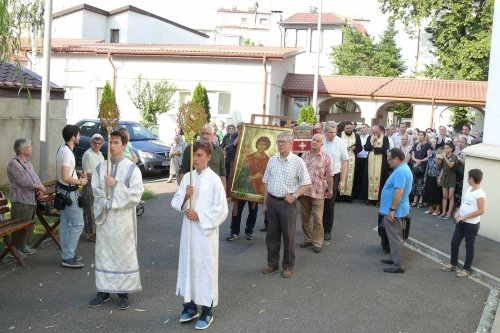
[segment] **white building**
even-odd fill
[[[52,38],[93,39],[101,39],[107,42],[117,43],[194,44],[205,44],[209,36],[203,33],[141,9],[130,5],[107,11],[86,4],[83,4],[57,12],[53,14],[52,31]]]
[[[193,45],[150,45],[77,42],[73,39],[69,45],[54,40],[52,49],[51,72],[51,80],[65,88],[68,101],[67,119],[70,124],[84,118],[97,118],[99,97],[107,80],[115,87],[115,92],[122,119],[140,121],[140,114],[131,101],[127,91],[135,82],[136,77],[140,74],[146,80],[167,80],[176,85],[178,91],[175,97],[176,107],[159,118],[160,136],[163,140],[171,140],[176,126],[176,115],[179,106],[191,99],[192,92],[199,81],[207,89],[210,101],[212,120],[223,119],[227,124],[242,121],[249,122],[252,114],[280,115],[291,102],[291,98],[282,97],[282,85],[287,73],[294,73],[295,57],[303,51],[295,48]]]
[[[315,73],[316,59],[320,51],[320,62],[319,73],[322,75],[331,75],[334,71],[329,55],[332,51],[332,47],[343,44],[343,27],[347,24],[353,25],[356,29],[364,34],[367,34],[364,28],[361,24],[348,20],[333,13],[323,13],[321,19],[321,43],[318,50],[318,34],[317,30],[318,14],[312,13],[298,13],[279,23],[283,32],[282,39],[282,44],[286,47],[297,47],[304,48],[306,52],[297,57],[296,73],[308,74]]]

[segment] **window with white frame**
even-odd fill
[[[98,108],[100,104],[101,100],[102,92],[103,92],[103,88],[101,87],[97,87],[96,90],[96,107]]]
[[[189,91],[179,91],[178,94],[178,107],[180,107],[184,104],[190,101],[191,99],[192,93]]]
[[[296,29],[285,29],[284,40],[284,46],[287,47],[295,47],[296,39]]]
[[[118,43],[120,42],[119,35],[119,29],[111,29],[110,32],[110,43]]]
[[[207,94],[209,98],[210,107],[212,115],[231,115],[231,94],[232,93],[228,92],[208,91]]]

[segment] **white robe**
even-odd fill
[[[95,267],[96,287],[99,292],[114,293],[132,293],[142,290],[140,279],[137,255],[137,235],[136,206],[140,201],[143,191],[142,175],[138,167],[128,159],[124,158],[117,164],[111,164],[110,172],[117,182],[115,186],[109,190],[109,199],[106,199],[106,188],[104,178],[106,174],[106,162],[102,162],[97,166],[92,178],[92,185],[94,197],[94,208],[96,228]]]
[[[193,198],[193,209],[199,215],[199,221],[190,221],[184,214],[181,234],[176,294],[183,296],[186,303],[192,301],[199,305],[210,307],[218,305],[218,279],[219,225],[224,222],[228,214],[228,208],[224,189],[220,177],[208,167],[199,174],[194,169],[193,178],[194,193]],[[185,197],[186,187],[189,183],[189,172],[183,178],[179,188],[172,200],[172,207],[178,211],[184,211],[189,208],[189,200],[181,207]]]

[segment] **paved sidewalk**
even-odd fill
[[[265,234],[257,230],[264,224],[260,212],[253,241],[239,240],[232,242],[224,241],[229,231],[229,218],[220,228],[219,306],[214,309],[214,321],[209,329],[213,332],[460,332],[474,332],[478,327],[490,289],[469,279],[458,279],[454,275],[441,272],[441,265],[413,251],[405,249],[408,266],[406,274],[388,274],[381,272],[384,266],[379,259],[383,257],[378,236],[372,229],[376,224],[377,211],[375,207],[342,203],[337,205],[333,236],[319,255],[308,249],[301,249],[298,245],[303,239],[299,218],[295,240],[297,257],[293,277],[284,280],[279,274],[263,275],[260,271],[266,264]],[[146,211],[139,219],[138,228],[139,259],[143,291],[130,297],[131,307],[128,311],[117,311],[114,299],[99,308],[89,309],[86,305],[95,292],[93,264],[93,243],[82,241],[78,247],[87,267],[81,270],[68,270],[60,266],[59,252],[50,243],[28,259],[29,269],[23,269],[10,262],[0,265],[0,292],[3,300],[0,309],[0,332],[169,332],[193,331],[193,324],[179,325],[178,321],[182,300],[175,293],[181,216],[170,208],[170,201],[176,186],[157,179],[147,179],[149,187],[159,196],[145,205]],[[420,240],[418,234],[427,235],[446,252],[451,236],[451,225],[431,228],[433,221],[421,212],[414,212],[411,236]],[[479,247],[484,241],[478,238],[477,263],[488,273],[490,254],[484,255]],[[500,245],[494,244],[493,252],[500,255]]]

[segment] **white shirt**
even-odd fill
[[[59,182],[64,185],[70,185],[62,180],[62,166],[66,166],[70,168],[69,173],[74,179],[78,180],[77,173],[75,169],[76,163],[74,155],[70,148],[66,145],[62,145],[59,149],[56,156],[56,172]]]
[[[389,137],[390,149],[395,148],[400,148],[401,150],[401,143],[402,133],[401,135],[398,131],[397,133],[394,133],[390,138]],[[414,144],[412,136],[408,135],[408,143],[410,147],[413,147]]]
[[[341,172],[341,162],[349,159],[347,148],[345,141],[341,138],[335,135],[335,138],[331,141],[326,140],[321,150],[328,153],[332,162],[332,174],[334,175]]]
[[[477,200],[480,198],[486,199],[486,196],[482,188],[472,191],[472,188],[468,188],[462,198],[462,202],[459,211],[459,215],[462,216],[474,212],[478,210]],[[474,224],[480,223],[480,216],[468,219],[465,219],[464,222]]]
[[[363,147],[362,151],[357,154],[357,157],[360,158],[367,158],[369,152],[368,152],[364,150],[364,146],[366,143],[366,141],[369,136],[368,134],[366,135],[360,135],[361,145]]]
[[[289,194],[296,192],[299,187],[311,184],[309,174],[304,161],[299,157],[291,152],[290,152],[285,159],[281,159],[279,153],[271,157],[267,165],[265,173],[263,177],[263,181],[267,186],[268,193],[276,197],[282,198]]]
[[[92,148],[89,148],[84,154],[82,158],[82,167],[85,172],[89,172],[93,173],[95,170],[98,164],[104,161],[104,157],[100,151],[97,153],[92,150]]]

